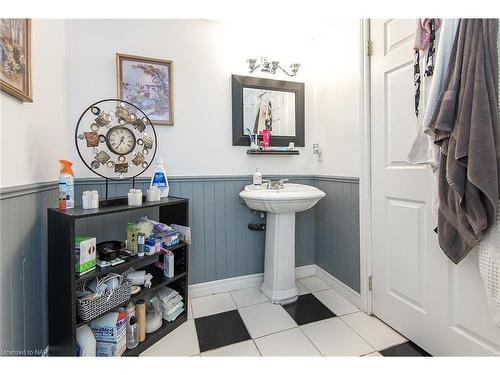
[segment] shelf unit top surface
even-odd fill
[[[126,198],[122,197],[99,202],[101,207],[94,209],[84,209],[80,206],[76,206],[75,208],[63,210],[58,208],[49,208],[48,210],[70,218],[76,219],[116,213],[125,211],[136,210],[153,207],[172,205],[189,202],[186,198],[171,197],[163,198],[159,201],[153,202],[143,202],[142,205],[134,206],[129,206]]]

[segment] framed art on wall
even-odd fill
[[[121,54],[116,54],[117,74],[117,82],[118,98],[124,100],[133,104],[142,110],[150,119],[154,125],[173,125],[173,102],[172,79],[172,61],[136,56]]]
[[[32,102],[31,81],[31,20],[27,19],[0,19],[0,89],[9,94],[24,102]]]

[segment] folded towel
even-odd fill
[[[184,303],[182,302],[180,302],[168,309],[164,309],[162,310],[163,314],[167,315],[171,314],[180,308],[182,308],[184,307]]]
[[[163,287],[159,289],[157,293],[161,301],[165,303],[166,302],[171,299],[174,298],[180,294],[175,290],[168,287]]]
[[[183,302],[180,302],[171,309],[168,311],[163,311],[163,312],[162,316],[164,320],[171,321],[175,320],[184,310],[184,306]]]
[[[168,316],[163,316],[163,319],[170,322],[174,321],[184,310],[185,309],[181,308],[174,313]]]
[[[162,308],[168,310],[183,300],[182,296],[179,295],[171,299],[166,302],[162,303]]]

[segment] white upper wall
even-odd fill
[[[5,94],[1,93],[1,187],[56,180],[58,173],[58,158],[67,158],[75,162],[75,177],[95,177],[80,161],[74,145],[74,128],[83,109],[96,100],[116,97],[115,53],[122,53],[173,60],[174,127],[158,126],[159,150],[170,176],[250,174],[257,167],[265,174],[315,174],[351,176],[359,176],[359,109],[360,65],[359,20],[340,20],[313,27],[281,24],[225,23],[203,20],[33,20],[33,63],[34,103],[21,103]],[[246,58],[262,56],[276,58],[286,64],[297,61],[302,64],[296,81],[306,82],[306,148],[300,148],[301,156],[247,156],[245,147],[232,146],[231,99],[230,74],[248,75]],[[319,162],[312,152],[312,145],[319,142],[323,152],[323,160]],[[16,124],[15,136],[20,142],[13,142],[9,136],[10,124]],[[268,78],[292,80],[284,74],[264,75]],[[151,176],[150,168],[144,175]]]
[[[314,102],[314,123],[315,129],[313,137],[314,143],[318,143],[322,151],[321,161],[314,157],[314,167],[315,173],[320,175],[351,176],[359,177],[361,168],[361,133],[362,119],[361,115],[362,105],[362,69],[363,49],[361,45],[362,20],[339,20],[328,25],[315,40],[319,58],[316,60],[315,69]]]
[[[32,65],[33,103],[24,103],[0,91],[0,187],[16,186],[38,182],[53,181],[57,179],[59,167],[58,159],[72,157],[73,145],[70,141],[71,128],[67,125],[67,100],[65,68],[65,43],[64,20],[32,20]]]
[[[115,53],[121,53],[173,60],[174,126],[157,126],[158,142],[158,156],[163,157],[167,173],[172,176],[201,175],[229,175],[250,174],[258,167],[265,174],[312,174],[312,163],[311,142],[313,129],[312,116],[313,87],[309,69],[312,43],[310,39],[292,38],[269,29],[263,29],[250,25],[234,25],[201,20],[66,20],[68,80],[68,104],[69,126],[74,127],[82,111],[93,102],[101,99],[116,97]],[[301,156],[248,156],[245,147],[232,146],[231,91],[231,74],[248,74],[246,59],[262,55],[276,58],[288,63],[299,61],[304,65],[297,78],[306,85],[306,148],[300,150]],[[94,176],[83,164],[78,162],[74,172],[81,176]],[[267,78],[288,79],[283,73]],[[152,175],[151,167],[144,175]],[[75,151],[73,159],[79,159]]]

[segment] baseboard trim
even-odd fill
[[[263,273],[248,275],[189,285],[189,293],[191,298],[195,298],[247,288],[260,286],[263,281]],[[296,279],[314,276],[319,278],[334,290],[359,308],[361,305],[361,299],[360,294],[355,291],[327,272],[318,266],[316,264],[296,267],[295,272]]]
[[[316,265],[316,276],[319,278],[334,290],[352,303],[359,308],[361,308],[361,295],[357,292],[342,282],[320,267]]]
[[[191,298],[195,298],[221,293],[252,287],[260,286],[263,281],[263,273],[254,274],[217,280],[189,285],[189,293]]]
[[[295,273],[295,279],[299,279],[316,275],[316,270],[317,266],[314,264],[310,265],[303,266],[297,267],[296,266]]]
[[[206,282],[189,285],[189,293],[192,298],[196,298],[214,294],[227,292],[242,289],[259,286],[263,283],[263,273],[257,273],[259,274],[254,274]],[[296,267],[295,272],[295,276],[297,279],[315,275],[316,269],[316,265],[308,265],[304,266]]]

